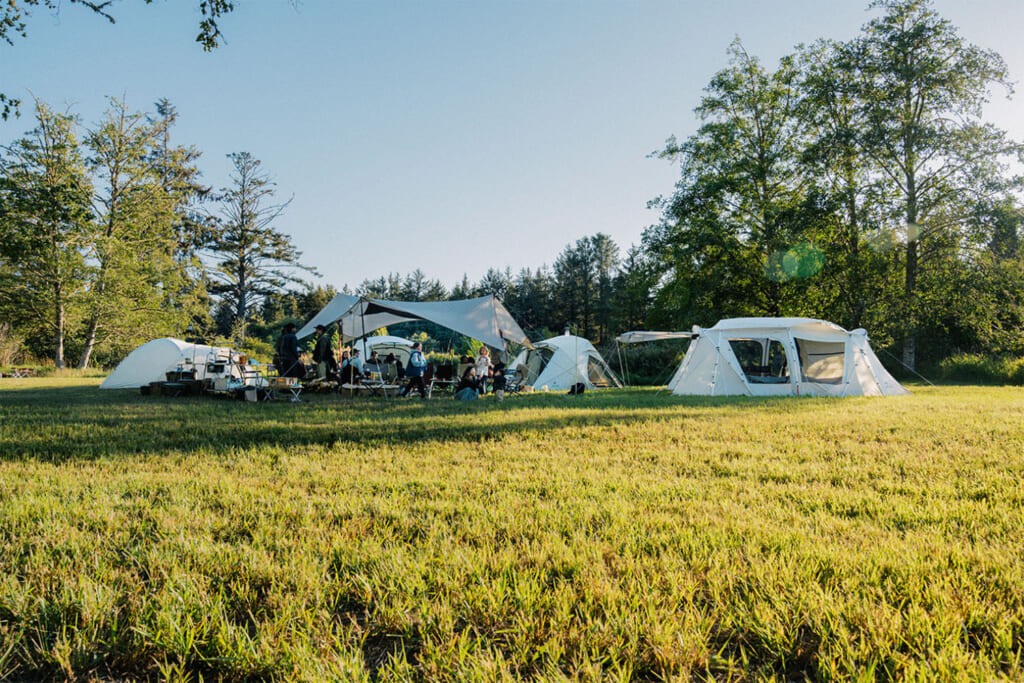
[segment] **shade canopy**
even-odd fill
[[[311,335],[319,324],[339,323],[343,343],[365,336],[382,327],[413,320],[429,321],[480,341],[490,347],[504,351],[505,341],[531,347],[529,339],[502,303],[493,295],[472,299],[436,302],[403,302],[355,297],[350,295],[338,294],[298,332],[299,339]]]
[[[694,333],[690,332],[672,331],[629,331],[618,336],[616,340],[621,343],[642,343],[656,341],[678,339],[688,339],[693,337]]]

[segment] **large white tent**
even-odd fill
[[[492,295],[473,299],[438,302],[400,302],[356,297],[340,293],[298,331],[297,335],[300,339],[312,335],[319,324],[326,325],[338,321],[343,343],[366,336],[382,327],[413,320],[430,321],[477,340],[502,352],[507,341],[531,347],[529,339],[500,301]]]
[[[806,395],[810,396],[903,395],[909,393],[884,368],[870,346],[866,332],[862,329],[848,331],[830,322],[803,318],[740,318],[723,320],[710,328],[695,327],[691,333],[646,333],[652,338],[675,338],[690,336],[692,341],[678,369],[668,384],[668,389],[675,395],[744,395],[753,396]],[[646,341],[640,333],[627,333],[618,337],[621,342]]]
[[[240,366],[231,362],[232,349],[195,344],[172,338],[161,338],[144,343],[129,353],[100,385],[101,389],[139,388],[154,382],[166,380],[166,373],[181,370],[195,372],[195,379],[201,380],[210,377],[228,377],[241,378]]]
[[[612,387],[622,387],[621,383],[600,354],[588,340],[574,335],[563,335],[535,343],[533,349],[524,349],[509,366],[507,371],[510,376],[520,370],[524,383],[539,388],[545,387],[554,391],[567,391],[577,383],[582,383],[589,389]]]

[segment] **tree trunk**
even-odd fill
[[[82,355],[78,367],[83,370],[87,368],[94,348],[98,332],[98,328],[100,320],[100,314],[97,309],[89,322],[88,331]],[[102,299],[105,289],[104,268],[101,268],[100,276],[97,285],[97,307]]]
[[[911,172],[906,174],[907,198],[906,224],[907,238],[905,257],[905,331],[903,343],[903,364],[913,372],[916,368],[916,328],[917,316],[915,299],[919,257],[918,246],[919,229],[917,224],[918,212],[915,175]],[[913,168],[912,162],[907,162],[907,168]]]
[[[59,284],[54,284],[55,302],[55,358],[55,367],[62,370],[65,366],[64,355],[64,324],[65,320],[64,307],[61,295],[61,288]]]

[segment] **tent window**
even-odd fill
[[[749,383],[789,383],[788,364],[784,345],[779,340],[766,339],[730,339],[729,343]]]
[[[841,384],[844,374],[845,342],[823,342],[800,339],[795,339],[797,346],[804,381],[822,384]]]

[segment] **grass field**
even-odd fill
[[[161,680],[597,681],[602,680],[1024,681],[1024,393],[1020,388],[920,387],[909,397],[878,399],[683,399],[641,390],[515,397],[503,403],[313,398],[305,403],[250,404],[202,399],[170,399],[96,390],[97,380],[4,380],[0,392],[0,679]]]

